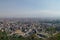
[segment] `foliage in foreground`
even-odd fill
[[[28,37],[16,36],[18,35],[7,36],[7,34],[4,30],[4,32],[0,31],[0,40],[44,40],[39,38],[38,38],[34,35],[32,35]],[[55,36],[48,38],[44,39],[47,40],[60,40],[60,33],[56,34]]]

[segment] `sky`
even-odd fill
[[[0,18],[5,17],[9,18],[8,17],[22,18],[27,18],[25,17],[29,18],[27,17],[32,18],[37,17],[37,18],[41,17],[39,18],[48,18],[46,17],[50,18],[48,17],[55,18],[59,18],[60,16],[60,0],[0,0]]]

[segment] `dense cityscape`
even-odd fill
[[[26,40],[57,40],[57,39],[53,38],[53,37],[55,37],[55,35],[58,35],[59,34],[60,35],[60,21],[57,20],[50,20],[50,19],[47,20],[47,19],[44,19],[44,20],[43,19],[37,19],[37,18],[32,19],[32,18],[26,18],[25,20],[23,17],[22,19],[18,19],[18,18],[12,18],[12,19],[6,18],[6,19],[0,19],[0,35],[1,35],[0,37],[0,40],[4,40],[4,36],[1,36],[4,35],[3,33],[5,32],[6,34],[5,34],[9,39],[6,39],[6,40],[25,40],[25,39],[23,39],[23,38],[26,38]],[[18,38],[20,37],[23,37],[22,39],[17,39]],[[52,39],[48,39],[52,37]],[[9,37],[12,37],[12,39],[10,38]],[[14,37],[16,38],[16,39],[14,39]],[[60,36],[58,36],[60,38]],[[58,40],[60,40],[59,38]],[[15,36],[13,37],[13,36]],[[16,38],[16,37],[18,37]],[[28,37],[30,37],[28,38]],[[52,21],[53,21],[53,22]],[[2,33],[2,34],[1,34]]]
[[[0,40],[60,40],[60,0],[0,0]]]

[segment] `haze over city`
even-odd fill
[[[60,0],[0,0],[0,40],[60,40]]]
[[[29,18],[27,17],[32,18],[36,17],[39,18],[47,18],[45,17],[50,18],[59,18],[60,16],[60,0],[0,0],[0,18],[7,18],[11,17],[12,19],[12,17],[19,18],[27,18],[25,17]]]

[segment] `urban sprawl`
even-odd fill
[[[41,22],[38,20],[37,22],[35,18],[34,20],[30,19],[29,20],[28,19],[19,19],[17,20],[17,19],[13,19],[12,21],[11,19],[2,19],[2,20],[0,20],[0,29],[3,32],[3,31],[6,31],[8,33],[7,36],[10,36],[14,34],[23,36],[23,37],[27,37],[30,36],[30,35],[35,34],[38,38],[45,38],[45,37],[48,37],[48,38],[50,37],[50,34],[54,35],[57,34],[58,32],[60,32],[60,29],[59,28],[60,28],[60,23],[43,22],[45,21]],[[42,20],[41,21],[42,21]]]

